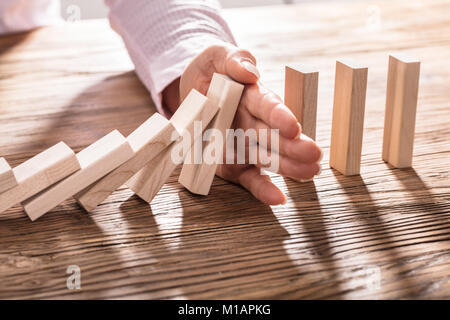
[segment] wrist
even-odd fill
[[[178,78],[171,82],[162,92],[162,106],[168,114],[172,115],[177,109],[179,107],[180,101],[180,94],[179,90],[180,82],[180,77],[178,77]]]

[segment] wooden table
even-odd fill
[[[323,174],[312,182],[302,184],[274,176],[277,185],[289,194],[287,205],[272,207],[262,205],[241,188],[216,178],[210,195],[206,197],[193,196],[176,183],[178,170],[149,206],[123,187],[91,214],[85,214],[72,199],[32,224],[19,206],[0,215],[0,298],[292,298],[450,298],[450,13],[450,3],[446,1],[321,2],[302,5],[225,10],[225,14],[241,45],[251,50],[258,58],[263,81],[277,92],[283,93],[284,64],[298,63],[315,65],[320,70],[319,85],[318,141],[325,151]],[[148,93],[138,80],[120,38],[110,30],[106,20],[80,22],[0,39],[0,153],[14,166],[61,140],[78,151],[115,128],[127,135],[155,111]],[[361,176],[345,177],[328,168],[328,161],[335,60],[340,57],[351,58],[369,66],[369,76]],[[381,153],[388,56],[389,52],[402,52],[422,60],[413,169],[400,170],[391,168],[381,161]],[[68,265],[78,265],[81,270],[81,290],[69,290],[66,286]]]

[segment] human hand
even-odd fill
[[[245,84],[245,88],[233,123],[233,129],[241,128],[245,131],[249,129],[262,130],[279,129],[279,173],[297,180],[309,180],[321,172],[320,163],[322,152],[315,142],[301,133],[301,128],[292,112],[282,103],[282,99],[264,86],[259,81],[259,73],[256,67],[256,59],[250,52],[228,45],[215,45],[208,48],[198,55],[189,65],[180,78],[175,81],[163,91],[163,100],[166,106],[171,112],[175,111],[179,104],[193,88],[206,95],[214,72],[224,74],[238,82]],[[219,164],[216,174],[227,180],[241,185],[261,201],[269,205],[283,204],[286,200],[285,195],[272,182],[269,176],[261,173],[261,169],[265,165],[259,163],[255,164]]]

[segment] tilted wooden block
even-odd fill
[[[221,133],[225,143],[226,129],[230,128],[236,112],[244,87],[242,84],[238,83],[223,75],[215,73],[212,80],[208,91],[207,96],[219,106],[219,110],[216,116],[211,123],[208,129],[216,129]],[[207,195],[211,187],[216,171],[218,158],[214,163],[210,164],[203,161],[199,164],[186,163],[184,164],[178,180],[186,189],[196,194]],[[208,141],[203,146],[203,152],[207,151],[212,142]],[[216,155],[217,158],[223,155]]]
[[[170,147],[164,150],[153,159],[128,181],[125,184],[143,200],[150,203],[162,187],[170,177],[172,173],[179,164],[173,162],[171,158],[173,149],[177,147],[173,143]],[[182,142],[176,142],[177,145]]]
[[[345,63],[337,60],[336,67],[334,100],[332,124],[332,128],[330,152],[330,166],[345,175],[356,175],[360,173],[360,168],[362,144],[364,120],[365,103],[367,83],[367,78],[368,68],[356,65],[352,63]]]
[[[217,104],[195,90],[192,90],[172,117],[170,121],[182,137],[182,139],[174,143],[152,160],[125,184],[146,202],[150,203],[154,197],[169,178],[172,173],[178,165],[172,158],[172,153],[180,149],[183,144],[187,148],[186,153],[193,144],[195,140],[200,137],[203,131],[211,121],[219,108]],[[202,130],[194,130],[196,120],[201,124]],[[187,142],[185,139],[191,139]],[[187,156],[184,153],[182,157]]]
[[[0,157],[0,193],[1,193],[17,185],[17,181],[13,172],[13,171],[6,160],[2,157]]]
[[[0,213],[21,202],[27,199],[80,169],[80,165],[74,152],[65,143],[61,142],[31,158],[13,169],[13,172],[17,180],[18,184],[14,187],[0,194]]]
[[[76,156],[81,166],[80,170],[28,200],[24,204],[24,208],[29,217],[33,221],[40,217],[64,201],[96,181],[128,160],[134,155],[133,151],[124,137],[116,129],[110,133],[81,151]]]
[[[420,61],[392,55],[389,58],[385,118],[382,156],[383,160],[398,168],[411,167],[412,161],[416,115],[420,69]]]
[[[126,138],[134,153],[134,156],[99,180],[75,195],[74,197],[83,208],[87,211],[91,211],[102,202],[115,190],[125,183],[135,174],[162,151],[168,147],[174,140],[178,138],[178,134],[175,128],[166,118],[156,113],[146,121]]]
[[[302,126],[302,133],[315,140],[316,136],[316,120],[317,108],[318,86],[318,72],[304,68],[285,66],[285,89],[284,102],[294,114],[299,122]]]

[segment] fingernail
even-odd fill
[[[313,181],[313,178],[309,179],[305,179],[307,180],[301,179],[299,179],[299,182],[303,183]]]
[[[248,71],[255,75],[258,79],[260,78],[260,74],[255,65],[251,63],[248,61],[242,61],[241,63],[247,71]]]

